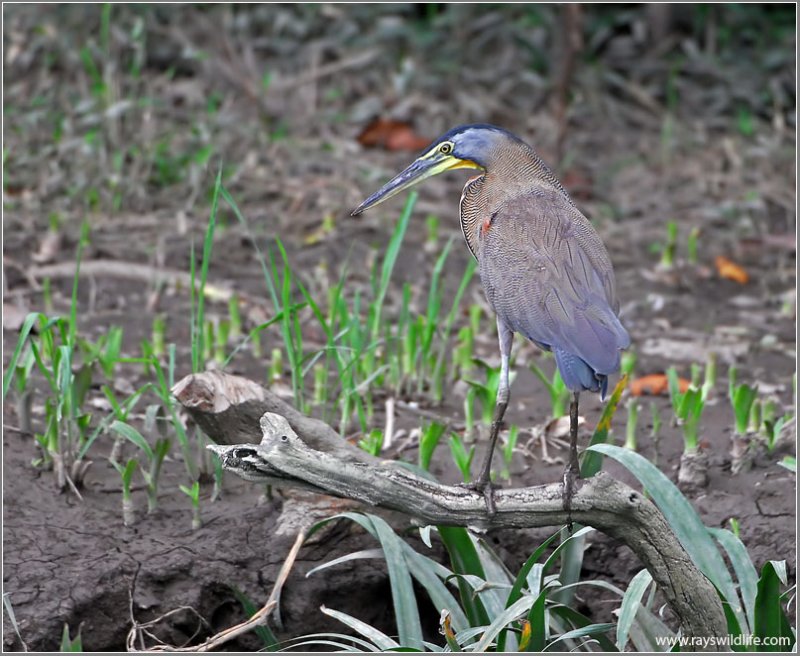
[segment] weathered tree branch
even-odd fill
[[[210,438],[229,446],[210,446],[220,457],[225,468],[251,481],[302,487],[405,513],[426,523],[468,526],[483,529],[560,526],[566,523],[561,484],[495,491],[497,512],[488,516],[483,496],[465,488],[443,485],[417,475],[397,462],[375,458],[347,443],[325,423],[305,416],[270,392],[245,379],[214,371],[184,378],[172,391]],[[653,576],[681,623],[685,636],[720,637],[728,633],[720,601],[712,584],[696,568],[658,509],[638,492],[602,472],[581,484],[572,502],[572,520],[591,526],[630,546]]]

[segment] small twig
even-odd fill
[[[144,264],[115,260],[98,259],[80,263],[80,277],[107,277],[131,280],[139,280],[156,285],[170,284],[175,287],[191,288],[192,277],[186,272]],[[245,293],[224,285],[206,283],[204,290],[209,299],[221,302],[227,302],[236,295],[242,303],[252,306],[264,306],[263,302]],[[76,262],[71,261],[47,265],[30,267],[29,275],[32,280],[51,278],[71,278],[75,275]],[[199,286],[199,281],[195,280],[195,284]]]
[[[309,83],[314,82],[321,78],[335,74],[347,69],[365,65],[371,61],[377,54],[378,50],[367,50],[331,63],[314,68],[308,73],[291,78],[286,77],[272,81],[269,88],[270,92],[280,91],[284,92]]]
[[[271,595],[265,604],[252,616],[248,620],[215,634],[199,645],[184,647],[174,647],[163,644],[156,645],[146,650],[150,651],[199,652],[208,652],[213,650],[241,635],[250,631],[266,623],[269,616],[278,606],[282,589],[291,572],[294,563],[306,537],[306,533],[303,529],[298,535],[277,576]],[[134,644],[140,630],[153,626],[179,611],[189,608],[181,607],[167,613],[156,619],[144,624],[137,624],[134,619],[133,627],[128,634],[127,643],[128,651],[139,651]],[[130,611],[133,618],[132,606]]]

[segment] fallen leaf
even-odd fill
[[[633,380],[630,384],[630,391],[633,396],[652,395],[660,395],[668,392],[668,377],[664,374],[651,374]],[[690,385],[690,381],[683,378],[678,378],[679,390],[682,394],[687,391]]]
[[[359,144],[366,147],[380,147],[392,151],[406,150],[411,151],[419,151],[431,143],[430,139],[417,135],[411,126],[403,122],[388,119],[378,118],[369,124],[358,137]]]
[[[745,269],[724,256],[717,256],[715,259],[715,264],[720,277],[734,281],[740,284],[747,284],[749,280],[749,276]]]

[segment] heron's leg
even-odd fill
[[[484,492],[489,513],[494,515],[495,509],[490,481],[491,463],[499,432],[503,422],[503,418],[509,401],[509,362],[513,339],[513,333],[498,316],[497,322],[499,342],[501,354],[501,366],[500,379],[491,429],[489,447],[478,479],[474,482],[473,487],[478,491]]]
[[[564,492],[563,503],[568,515],[568,527],[571,533],[572,528],[571,509],[571,502],[574,492],[575,482],[580,476],[580,469],[577,452],[578,430],[578,414],[579,392],[574,392],[570,407],[570,450],[568,463],[564,473]]]

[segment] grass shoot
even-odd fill
[[[189,497],[192,507],[192,530],[197,530],[202,527],[202,523],[200,503],[200,488],[199,481],[195,480],[190,487],[179,485],[180,490]]]

